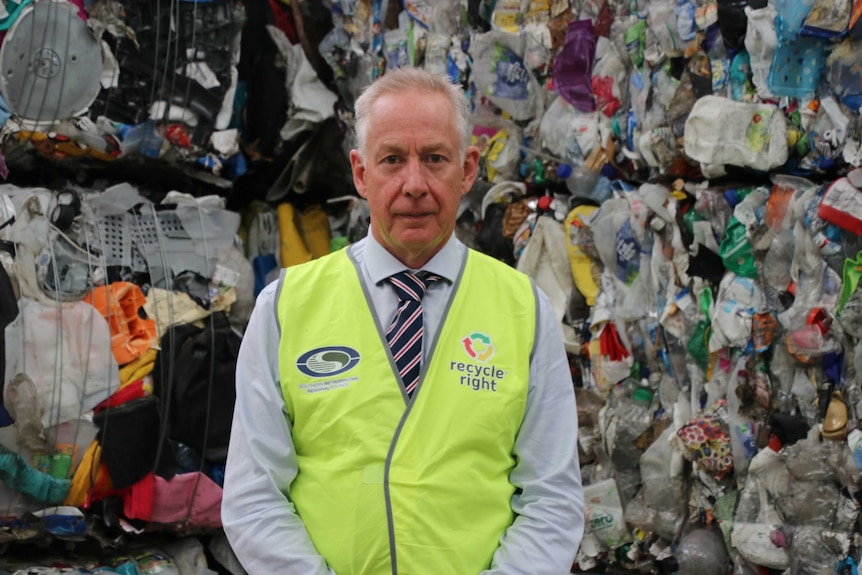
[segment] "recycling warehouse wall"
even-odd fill
[[[220,531],[221,482],[234,397],[234,361],[256,294],[285,267],[323,256],[365,236],[368,207],[353,191],[347,154],[354,144],[352,106],[364,86],[393,67],[418,66],[449,77],[472,101],[473,143],[481,149],[480,178],[462,203],[456,233],[462,241],[527,273],[548,294],[560,321],[576,387],[588,527],[573,572],[656,572],[709,575],[856,573],[862,459],[860,368],[862,243],[861,0],[437,0],[249,0],[241,4],[224,0],[10,0],[0,7],[0,263],[0,316],[4,330],[4,372],[0,432],[0,571],[141,573],[242,573]]]

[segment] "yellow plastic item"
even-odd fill
[[[101,460],[101,447],[98,441],[94,440],[85,452],[80,463],[77,468],[75,473],[71,480],[70,489],[65,500],[63,501],[63,505],[81,507],[87,501],[88,495],[98,477],[103,473],[100,466]]]
[[[571,210],[565,219],[564,223],[566,234],[566,242],[570,264],[575,285],[584,297],[588,306],[594,306],[598,288],[591,270],[592,262],[579,246],[572,243],[572,227],[579,227],[583,225],[583,220],[592,215],[599,208],[591,205],[581,205]]]
[[[155,349],[149,349],[144,352],[135,360],[120,369],[120,388],[139,380],[150,374],[153,370],[155,361],[158,351]],[[153,391],[150,388],[149,392]]]
[[[331,249],[330,243],[331,237],[328,217],[321,207],[316,205],[310,207],[303,211],[299,219],[300,230],[305,244],[310,251],[314,260],[330,253]]]
[[[289,203],[281,203],[277,209],[277,214],[279,223],[281,262],[283,267],[289,267],[310,261],[313,257],[311,252],[306,245],[297,226],[297,215],[293,206]]]

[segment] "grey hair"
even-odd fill
[[[447,96],[455,111],[455,126],[459,136],[459,153],[462,162],[470,142],[472,132],[469,119],[470,111],[469,102],[459,87],[451,83],[446,76],[434,74],[419,68],[407,67],[390,71],[368,86],[355,102],[355,127],[356,145],[360,155],[364,160],[367,133],[371,110],[378,99],[385,95],[410,91],[437,93]]]

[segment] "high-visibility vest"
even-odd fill
[[[284,276],[277,309],[281,334],[279,358],[281,387],[291,423],[299,471],[288,493],[317,550],[338,575],[397,573],[401,575],[455,574],[474,575],[489,567],[501,536],[514,520],[510,500],[515,490],[508,477],[515,464],[512,449],[525,412],[537,309],[533,286],[526,275],[475,251],[470,251],[435,343],[424,361],[425,371],[410,403],[406,399],[383,334],[386,327],[376,322],[354,262],[344,251],[289,269]]]

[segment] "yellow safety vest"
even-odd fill
[[[489,567],[501,536],[513,521],[509,475],[515,463],[512,448],[524,415],[536,321],[536,298],[528,277],[478,252],[470,251],[424,373],[411,403],[406,402],[381,326],[375,322],[356,267],[344,250],[286,271],[278,300],[281,387],[291,422],[299,472],[288,493],[318,552],[338,575],[394,574],[405,575],[474,575]]]

